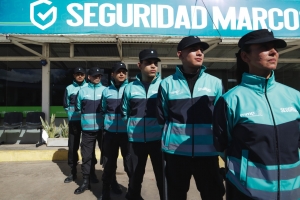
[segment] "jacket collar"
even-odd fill
[[[184,67],[181,65],[177,65],[175,74],[177,74],[180,79],[185,79],[185,78],[182,71],[180,70]],[[206,69],[206,68],[203,64],[200,68],[199,78],[201,76]]]
[[[101,87],[102,86],[101,82],[97,84],[94,84],[90,82],[89,81],[88,86],[93,88],[96,87]]]
[[[73,85],[76,87],[83,86],[86,82],[84,79],[83,82],[80,84],[78,84],[74,79],[73,81]]]
[[[123,87],[128,84],[128,80],[127,79],[122,83],[121,87]],[[111,85],[115,87],[115,81],[113,80],[111,80]]]
[[[239,85],[244,86],[250,88],[254,90],[262,93],[275,87],[275,82],[276,84],[274,72],[273,70],[271,76],[267,79],[263,77],[257,76],[252,74],[246,73],[243,74],[241,84]]]
[[[152,84],[156,84],[154,83],[158,80],[160,80],[160,73],[158,72],[157,71],[156,76],[152,82],[150,83]],[[140,83],[142,78],[141,76],[141,73],[140,73],[136,75],[136,81],[137,79]]]

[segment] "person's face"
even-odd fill
[[[96,84],[100,83],[101,79],[101,75],[99,74],[94,76],[88,75],[88,79],[89,79],[91,83]]]
[[[116,83],[119,84],[120,82],[124,82],[126,80],[127,74],[127,70],[123,68],[122,68],[120,69],[119,69],[115,72],[112,73],[112,76]]]
[[[204,58],[203,48],[199,45],[201,44],[197,44],[190,46],[182,50],[177,52],[177,55],[182,62],[183,66],[194,67],[198,68],[202,66]]]
[[[154,78],[156,76],[158,65],[158,60],[156,59],[147,59],[142,61],[137,64],[139,69],[140,69],[142,74],[146,77],[150,78]]]
[[[75,80],[75,81],[80,83],[84,81],[85,75],[84,73],[76,72],[78,73],[74,73],[73,76]]]
[[[249,73],[257,75],[262,76],[270,74],[271,70],[275,70],[277,66],[279,55],[277,51],[273,42],[269,42],[267,43],[257,44],[253,44],[249,47],[251,52],[247,53],[243,51],[242,50],[241,57],[249,66]]]

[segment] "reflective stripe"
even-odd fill
[[[67,111],[68,116],[68,120],[71,121],[80,121],[81,119],[81,113],[77,112],[75,112],[75,108],[72,106],[70,106]]]
[[[154,132],[146,134],[144,134],[144,131],[134,131],[134,133],[130,132],[129,134],[128,132],[129,141],[135,141],[144,142],[156,140],[161,140],[161,134],[160,130],[159,132]],[[146,141],[144,139],[145,137]]]
[[[105,115],[104,124],[104,129],[111,132],[127,132],[127,127],[123,120],[122,121],[121,115],[117,114],[118,115],[112,114],[107,114]],[[118,119],[118,120],[115,119],[119,118]]]
[[[85,130],[97,130],[101,129],[101,128],[103,124],[103,118],[101,114],[99,113],[93,113],[91,114],[82,114],[81,117],[81,121],[82,129]]]
[[[215,148],[213,144],[212,125],[210,124],[181,124],[170,122],[165,124],[163,132],[165,133],[163,139],[162,137],[164,146],[163,150],[169,153],[173,154],[186,155],[191,156],[194,147],[194,155],[196,156],[219,155]],[[192,141],[192,136],[194,138]]]
[[[157,121],[157,119],[153,118],[129,118],[129,122],[127,127],[127,131],[129,139],[129,141],[145,142],[157,140],[161,140],[161,129]]]
[[[266,180],[271,181],[276,181],[278,178],[278,166],[263,166],[260,164],[258,164],[248,161],[248,165],[247,176],[250,177]],[[297,162],[297,163],[289,165],[284,165],[280,166],[280,174],[282,178],[283,176],[285,180],[290,179],[292,179],[300,175],[300,161]],[[231,158],[227,161],[228,165],[228,169],[235,173],[236,173],[240,174],[240,170],[241,162],[237,159],[233,157],[229,157]]]
[[[252,198],[256,198],[255,197],[259,199],[266,200],[272,199],[277,199],[277,191],[275,192],[269,192],[261,190],[257,190],[249,188],[247,188],[241,184],[239,179],[230,172],[228,172],[226,177],[228,178],[230,182],[236,186],[242,193]]]
[[[80,121],[81,119],[81,114],[77,112],[72,112],[68,111],[68,120],[71,121]]]
[[[105,124],[104,127],[104,129],[110,132],[127,132],[127,127],[125,126],[121,126],[111,125]]]
[[[240,177],[241,184],[245,185],[247,180],[247,174],[248,158],[248,150],[242,150],[242,158],[241,162]]]
[[[192,145],[177,144],[169,143],[168,149],[171,150],[175,151],[179,151],[187,153],[191,153],[192,151]],[[194,148],[196,152],[214,152],[216,151],[214,146],[212,145],[195,145]]]
[[[98,119],[96,120],[100,119],[103,119],[102,115],[98,114],[83,114],[81,115],[83,120],[87,120]]]
[[[229,171],[227,175],[230,181],[245,194],[249,196],[255,197],[259,197],[261,199],[277,199],[278,183],[278,166],[264,166],[260,164],[253,163],[246,159],[244,159],[248,157],[246,152],[243,152],[242,160],[237,159],[233,157],[227,157],[227,163]],[[300,160],[299,162],[289,165],[284,165],[280,166],[280,196],[284,199],[300,199]],[[246,170],[245,166],[246,160],[248,164]]]
[[[189,124],[185,124],[169,123],[169,125],[171,128],[170,133],[172,134],[176,134],[191,135],[194,133],[195,136],[200,135],[212,135],[212,125],[210,124],[197,124],[193,125]]]
[[[101,127],[97,124],[82,124],[82,129],[85,130],[99,130],[100,128]]]

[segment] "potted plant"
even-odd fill
[[[50,120],[50,124],[46,121],[44,121],[41,117],[42,128],[43,126],[43,133],[47,136],[43,137],[43,138],[47,144],[47,146],[68,146],[68,134],[69,130],[68,129],[68,125],[64,119],[62,124],[61,124],[57,127],[55,124],[55,114],[52,114]]]

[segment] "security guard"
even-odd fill
[[[156,118],[156,100],[158,88],[161,81],[160,75],[157,71],[157,67],[160,60],[157,55],[157,51],[153,49],[144,49],[139,54],[139,60],[138,67],[142,72],[136,76],[136,80],[128,84],[128,85],[125,89],[122,100],[122,115],[123,119],[127,125],[127,130],[129,142],[129,155],[127,161],[127,165],[130,175],[128,192],[125,197],[130,200],[138,200],[142,199],[141,194],[141,190],[143,178],[145,172],[145,168],[148,156],[150,156],[151,161],[156,179],[156,183],[160,194],[160,199],[163,199],[163,178],[162,163],[161,140],[161,129]]]
[[[79,90],[84,87],[88,85],[87,84],[85,80],[85,72],[84,68],[80,67],[76,67],[73,71],[73,75],[74,79],[73,83],[66,87],[64,96],[63,105],[63,106],[66,111],[68,115],[68,119],[69,123],[68,124],[69,128],[68,141],[68,164],[70,167],[70,173],[66,179],[65,178],[64,182],[67,183],[74,181],[77,177],[77,173],[78,153],[77,154],[79,147],[81,134],[82,128],[81,130],[80,114],[79,112],[75,112],[75,107],[74,107],[76,99],[76,96]]]
[[[237,79],[240,81],[238,85],[223,95],[217,102],[214,112],[214,122],[213,126],[214,138],[214,144],[218,150],[226,153],[227,169],[226,180],[227,199],[238,200],[242,199],[247,200],[257,199],[264,200],[283,200],[287,199],[292,200],[300,200],[300,133],[299,129],[300,113],[300,92],[276,81],[274,71],[277,67],[279,56],[278,48],[285,48],[287,45],[283,39],[275,38],[272,31],[267,29],[260,29],[248,33],[241,37],[238,43],[239,51],[236,55],[237,57]]]
[[[221,80],[204,72],[207,67],[203,66],[204,55],[203,51],[209,47],[208,43],[202,42],[196,35],[182,38],[177,47],[177,55],[181,61],[182,65],[177,66],[175,74],[169,76],[162,81],[159,90],[157,100],[157,117],[159,124],[163,126],[162,145],[162,149],[165,153],[168,196],[169,200],[186,200],[189,188],[191,176],[193,175],[202,200],[222,200],[225,191],[219,170],[218,153],[214,147],[213,143],[212,124],[212,117],[214,105],[223,92]]]
[[[115,176],[115,171],[117,167],[117,160],[120,147],[123,160],[124,168],[127,173],[127,169],[125,161],[128,154],[128,138],[125,124],[121,117],[121,112],[120,108],[121,100],[123,93],[125,87],[127,86],[128,82],[126,78],[127,71],[125,63],[119,62],[112,67],[112,72],[111,74],[112,78],[111,85],[103,91],[102,100],[102,112],[104,116],[104,122],[103,145],[102,152],[104,155],[104,164],[103,162],[104,170],[102,176],[103,185],[102,196],[98,199],[102,200],[106,200],[110,199],[110,184],[113,190],[116,186],[116,181],[112,182],[113,176]],[[120,190],[120,194],[123,192]]]
[[[90,189],[90,176],[94,169],[96,163],[95,152],[95,146],[97,137],[101,138],[101,128],[103,125],[103,118],[100,112],[100,100],[102,96],[102,92],[106,87],[101,84],[101,76],[103,76],[103,70],[98,67],[94,67],[89,70],[88,75],[89,82],[87,87],[82,88],[78,93],[77,97],[76,106],[76,110],[81,112],[82,139],[81,145],[82,167],[83,181],[82,185],[75,190],[74,194],[79,194],[83,193],[86,189]]]

